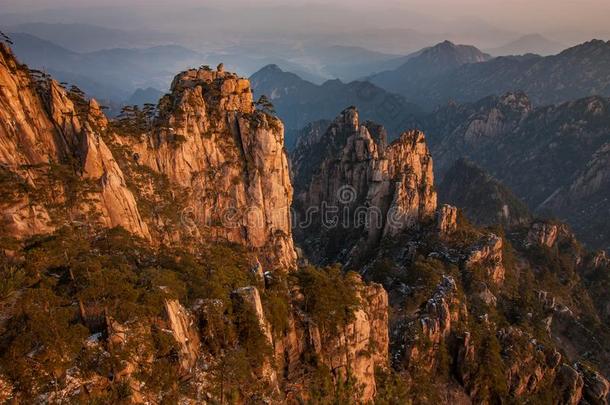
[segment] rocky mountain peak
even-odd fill
[[[323,206],[345,206],[352,214],[364,210],[375,216],[375,221],[364,223],[346,223],[341,225],[349,236],[339,241],[327,241],[326,246],[341,247],[339,251],[317,251],[331,260],[342,260],[357,247],[362,252],[376,245],[383,236],[391,236],[433,218],[436,208],[436,194],[433,188],[432,160],[425,142],[425,136],[419,131],[404,132],[400,137],[387,146],[385,128],[369,121],[360,125],[357,111],[353,106],[346,109],[331,123],[323,136],[317,136],[318,142],[300,142],[298,148],[291,154],[295,193],[295,205],[298,217],[302,219],[313,206],[316,210]],[[314,227],[322,227],[321,217],[315,220]],[[322,239],[332,236],[326,234]]]
[[[489,60],[491,56],[481,51],[476,47],[468,45],[457,45],[447,40],[436,45],[426,49],[419,55],[407,62],[404,66],[415,65],[423,66],[423,64],[435,62],[448,64],[442,68],[445,70],[451,67],[456,67],[464,64],[482,62]]]

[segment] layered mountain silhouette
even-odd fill
[[[529,54],[550,55],[556,54],[565,49],[565,46],[558,42],[549,39],[539,34],[529,34],[518,38],[502,46],[486,50],[486,52],[494,56],[519,55]]]
[[[255,96],[266,95],[273,103],[279,117],[284,121],[286,128],[286,141],[287,147],[292,148],[296,142],[296,133],[308,123],[322,119],[333,119],[345,106],[358,105],[363,117],[383,123],[395,138],[401,129],[414,121],[420,110],[416,105],[407,102],[403,97],[386,91],[366,81],[357,81],[346,83],[339,80],[330,80],[321,85],[317,85],[302,79],[295,74],[283,71],[276,65],[268,65],[250,77]]]
[[[396,70],[373,75],[368,80],[390,91],[396,91],[410,101],[430,109],[449,100],[466,101],[474,101],[492,94],[499,95],[509,91],[525,91],[536,105],[558,103],[591,95],[610,95],[610,42],[593,40],[568,49],[556,55],[544,57],[538,55],[508,56],[493,58],[471,47],[460,47],[447,42],[438,45],[410,60]]]
[[[492,58],[491,56],[482,52],[473,46],[461,45],[456,45],[449,41],[444,42],[423,50],[417,55],[407,60],[404,64],[393,70],[376,74],[369,78],[371,82],[384,88],[407,96],[413,98],[410,90],[423,82],[447,73],[465,64],[484,62]]]

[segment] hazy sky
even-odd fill
[[[610,0],[373,0],[225,0],[221,1],[171,0],[33,0],[0,0],[0,14],[13,13],[30,13],[30,19],[22,20],[15,18],[16,22],[86,22],[126,29],[147,29],[168,32],[203,32],[212,27],[219,33],[225,27],[228,33],[239,31],[246,32],[301,32],[314,33],[371,31],[377,29],[412,29],[426,33],[443,34],[448,33],[475,42],[478,37],[484,45],[501,42],[522,34],[541,33],[565,44],[571,44],[593,38],[610,39]],[[200,10],[198,14],[189,10]]]
[[[0,12],[8,12],[61,7],[120,6],[130,5],[145,8],[160,5],[187,6],[225,8],[248,6],[277,5],[319,5],[352,9],[357,8],[364,12],[383,13],[384,9],[402,9],[405,13],[412,12],[442,19],[458,18],[467,16],[481,18],[503,28],[508,28],[512,26],[532,28],[539,26],[545,29],[549,27],[559,28],[564,27],[597,30],[606,30],[610,20],[610,1],[606,0],[427,0],[336,0],[329,1],[313,0],[233,0],[216,1],[184,0],[105,0],[101,2],[97,0],[0,0]]]

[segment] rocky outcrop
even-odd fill
[[[423,369],[431,373],[438,364],[439,347],[445,340],[460,321],[464,321],[468,316],[467,310],[463,307],[456,295],[457,291],[455,280],[450,276],[445,276],[436,288],[431,298],[426,302],[424,307],[415,319],[407,320],[407,325],[403,332],[405,341],[402,345],[405,349],[404,354],[404,361],[406,368],[412,370]]]
[[[584,399],[593,405],[598,405],[607,404],[608,398],[610,391],[610,382],[598,372],[580,364],[577,364],[577,368],[583,377],[584,383],[583,393]]]
[[[545,347],[520,329],[514,327],[510,327],[499,331],[499,340],[504,348],[503,354],[507,360],[507,378],[509,388],[512,394],[517,397],[523,397],[537,391],[547,381],[554,381],[558,367],[561,365],[562,358],[561,354],[552,348]]]
[[[395,186],[393,197],[387,217],[387,221],[384,231],[384,236],[394,236],[403,230],[408,229],[430,220],[433,216],[436,209],[437,201],[433,178],[432,160],[425,142],[424,133],[417,131],[410,131],[402,134],[399,139],[391,143],[385,151],[385,157],[388,162],[388,172],[381,175],[392,180]]]
[[[444,204],[437,210],[437,220],[436,218],[437,229],[441,237],[449,236],[452,233],[457,229],[457,208],[450,205]]]
[[[505,269],[503,263],[503,239],[495,234],[489,234],[474,247],[471,250],[465,262],[465,266],[467,270],[474,270],[478,267],[483,268],[488,279],[494,284],[499,285],[504,281],[505,275]]]
[[[388,346],[389,342],[388,325],[388,298],[387,293],[381,285],[376,284],[364,285],[358,276],[354,276],[354,282],[358,285],[360,306],[354,313],[354,320],[333,336],[319,329],[317,325],[310,322],[306,322],[309,340],[313,350],[332,371],[337,376],[341,375],[344,380],[348,372],[355,380],[356,386],[362,389],[361,397],[357,399],[364,403],[373,400],[376,392],[375,367],[388,367]]]
[[[101,136],[101,132],[106,130],[107,122],[94,100],[81,108],[86,111],[79,111],[64,89],[56,82],[46,77],[35,79],[26,67],[18,64],[8,49],[3,44],[0,53],[3,62],[0,68],[0,114],[4,114],[0,135],[0,162],[3,170],[29,186],[30,190],[19,193],[12,199],[1,201],[4,219],[9,235],[18,238],[49,232],[63,219],[68,223],[76,216],[99,216],[98,222],[103,226],[110,227],[120,226],[141,237],[150,238],[148,230],[140,215],[133,193],[128,189],[122,172]],[[66,184],[67,176],[74,176],[76,181],[91,182],[96,186],[92,189],[83,190],[84,184]],[[49,210],[59,204],[64,207],[62,215],[55,211],[51,222]],[[62,166],[67,171],[62,178],[55,179],[55,171]],[[33,201],[30,194],[49,195],[44,201]],[[82,193],[80,201],[70,201],[75,193],[74,186]]]
[[[391,237],[405,230],[417,228],[421,223],[432,220],[436,207],[436,194],[433,188],[432,160],[426,145],[424,135],[418,131],[405,132],[401,137],[386,147],[385,131],[378,125],[368,122],[361,125],[356,108],[348,108],[330,125],[324,136],[316,136],[316,142],[310,139],[301,141],[291,157],[296,196],[294,204],[300,229],[296,230],[297,237],[313,259],[323,256],[328,260],[345,260],[348,254],[356,261],[357,252],[364,253],[377,245],[382,237]],[[299,239],[305,233],[310,235],[320,230],[321,236],[317,241]],[[342,233],[341,240],[333,239],[332,234],[340,229]],[[321,251],[313,246],[326,245],[326,251]]]
[[[269,347],[274,347],[274,340],[271,331],[271,327],[265,315],[262,304],[259,291],[256,287],[249,286],[238,289],[233,294],[240,302],[240,304],[244,304],[248,306],[255,316],[261,331]],[[276,370],[273,366],[271,359],[266,359],[263,364],[260,365],[260,373],[262,377],[269,385],[273,387],[274,391],[279,391],[277,374]]]
[[[156,117],[147,117],[145,125],[137,114],[132,122],[121,121],[110,124],[95,101],[87,101],[76,91],[68,91],[48,77],[36,77],[14,59],[4,44],[1,50],[2,64],[0,68],[0,113],[3,117],[0,135],[1,179],[24,184],[0,202],[7,236],[25,237],[52,231],[58,225],[95,217],[98,225],[110,228],[119,226],[154,243],[176,243],[197,240],[227,240],[259,250],[267,265],[289,269],[295,267],[296,259],[291,237],[290,210],[292,193],[287,160],[283,147],[283,125],[278,119],[255,109],[248,80],[227,72],[202,69],[183,72],[173,82],[171,92],[160,101]],[[173,206],[176,228],[168,235],[167,220],[154,213],[145,218],[141,215],[141,202],[155,206],[167,193],[182,202]],[[140,180],[153,176],[164,179],[160,184]],[[148,201],[147,195],[156,193],[158,198]],[[49,196],[40,202],[43,192]]]
[[[531,225],[528,235],[528,243],[551,248],[555,243],[558,237],[560,229],[559,230],[559,225],[554,224],[550,224],[542,222],[537,222]]]
[[[185,194],[185,210],[188,214],[189,231],[203,237],[230,241],[266,251],[261,257],[287,269],[294,267],[296,259],[291,239],[290,208],[292,193],[287,160],[283,146],[283,125],[278,119],[262,112],[255,110],[249,81],[228,72],[200,69],[183,72],[175,78],[170,93],[160,100],[158,116],[150,133],[140,134],[138,138],[122,137],[121,142],[128,145],[138,155],[138,163],[164,176],[180,188],[180,192]]]
[[[180,366],[183,373],[187,373],[191,372],[198,358],[200,350],[200,342],[198,332],[192,316],[177,300],[172,299],[168,299],[164,301],[166,313],[173,336],[179,347]]]
[[[561,393],[561,402],[567,405],[577,405],[580,401],[582,397],[582,391],[584,384],[582,376],[573,368],[566,364],[564,364],[558,369],[557,383]]]

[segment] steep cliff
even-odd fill
[[[491,403],[509,398],[522,402],[539,400],[554,403],[575,403],[588,396],[605,397],[607,393],[603,381],[592,388],[583,383],[586,374],[583,364],[592,363],[605,373],[609,350],[606,340],[608,329],[600,318],[603,281],[591,282],[583,275],[592,271],[595,262],[605,267],[603,257],[591,260],[564,223],[532,221],[522,205],[510,203],[515,199],[509,192],[501,194],[514,211],[511,217],[501,205],[492,215],[496,222],[511,222],[512,232],[507,234],[498,226],[492,231],[473,227],[456,207],[445,205],[436,210],[431,160],[422,133],[410,132],[385,148],[384,132],[371,123],[359,125],[355,109],[348,109],[330,125],[325,135],[316,130],[304,134],[292,156],[296,209],[308,226],[297,230],[296,239],[315,262],[340,261],[347,267],[358,269],[365,278],[383,284],[389,294],[390,356],[393,372],[398,374],[405,394],[401,401],[416,398],[424,403]],[[347,226],[339,221],[325,223],[321,214],[318,225],[314,216],[334,205],[339,208],[333,213],[381,212],[380,218],[388,218],[371,240],[370,222],[364,222],[360,228]],[[481,193],[480,186],[503,191],[498,182],[477,171],[471,184],[463,184],[466,193]],[[517,97],[507,96],[503,102],[507,109],[530,109]],[[411,176],[409,197],[401,198],[402,173]],[[393,221],[388,212],[411,212],[411,222]],[[503,136],[504,123],[489,127],[500,128],[500,133],[472,132],[484,136]],[[501,121],[513,122],[511,113],[497,111]],[[471,204],[486,205],[485,201],[470,197]],[[388,392],[381,390],[378,398],[387,398]],[[485,142],[475,136],[471,142]],[[588,350],[596,346],[595,356]],[[392,396],[401,390],[395,387]]]
[[[0,269],[2,273],[0,344],[2,400],[35,403],[87,402],[176,403],[224,403],[326,401],[341,389],[344,400],[372,400],[377,392],[375,369],[388,366],[388,298],[382,287],[329,269],[312,269],[313,282],[297,270],[290,223],[292,190],[284,148],[282,123],[253,102],[249,82],[225,71],[203,68],[178,74],[169,93],[152,110],[126,109],[117,120],[108,120],[95,100],[87,100],[77,88],[66,89],[47,76],[19,64],[4,45],[0,50],[0,158],[3,188]],[[328,288],[335,280],[341,287]]]
[[[318,261],[323,257],[328,261],[349,258],[355,262],[377,245],[383,236],[390,237],[404,230],[417,228],[421,223],[432,220],[436,209],[436,194],[433,188],[432,161],[422,133],[417,131],[404,132],[397,140],[386,146],[386,131],[380,126],[370,122],[360,123],[356,108],[348,108],[328,128],[322,137],[314,133],[299,142],[297,149],[291,155],[293,176],[296,193],[294,206],[296,211],[299,229],[295,230],[297,241],[301,242],[309,256]],[[307,239],[304,235],[318,235],[317,240]]]
[[[565,404],[605,402],[609,391],[608,260],[604,253],[587,253],[565,224],[547,221],[521,224],[505,234],[501,228],[483,229],[472,226],[455,206],[437,206],[431,157],[423,133],[410,130],[388,145],[384,128],[372,122],[360,123],[356,108],[348,108],[323,132],[320,123],[308,128],[291,162],[299,225],[295,237],[306,250],[297,263],[289,215],[292,194],[281,124],[265,103],[253,103],[248,81],[219,69],[190,70],[177,75],[171,90],[156,108],[126,109],[117,120],[107,120],[96,102],[18,64],[4,46],[0,68],[0,146],[3,220],[0,259],[0,399],[20,403],[368,403],[496,403],[509,401]],[[308,259],[320,263],[340,262],[323,268],[307,265]]]
[[[283,125],[278,119],[255,109],[249,82],[229,72],[200,69],[183,72],[175,78],[170,93],[160,100],[156,117],[148,127],[128,126],[130,133],[118,135],[117,142],[127,149],[125,160],[130,163],[134,171],[146,167],[169,181],[174,193],[181,195],[182,223],[192,237],[228,240],[265,251],[261,256],[267,263],[274,261],[287,268],[294,267],[296,258],[292,245],[290,215],[289,211],[292,197],[292,188],[289,177],[288,164],[283,145]],[[166,192],[156,187],[155,194]]]
[[[7,195],[1,203],[7,236],[21,238],[52,231],[58,226],[78,222],[110,228],[119,226],[154,243],[200,243],[206,240],[227,240],[260,250],[265,261],[287,269],[294,267],[296,258],[292,244],[289,210],[292,196],[287,160],[283,148],[283,127],[279,120],[255,109],[248,81],[229,73],[206,70],[191,70],[176,76],[171,93],[161,100],[154,116],[142,117],[139,113],[110,124],[94,100],[87,101],[74,90],[68,91],[50,78],[31,72],[13,58],[9,49],[3,46],[2,51],[2,181],[7,184],[17,182],[21,187],[7,187]]]
[[[107,123],[94,100],[77,108],[66,92],[58,83],[47,77],[35,78],[25,66],[19,64],[6,46],[2,45],[0,52],[2,63],[0,67],[0,97],[2,120],[0,137],[2,144],[1,162],[3,187],[7,189],[7,196],[2,201],[3,223],[3,236],[21,238],[48,232],[66,222],[98,216],[96,222],[109,227],[121,226],[137,235],[145,238],[150,237],[146,225],[140,216],[133,194],[127,187],[121,170],[101,137],[101,133],[107,131]]]

